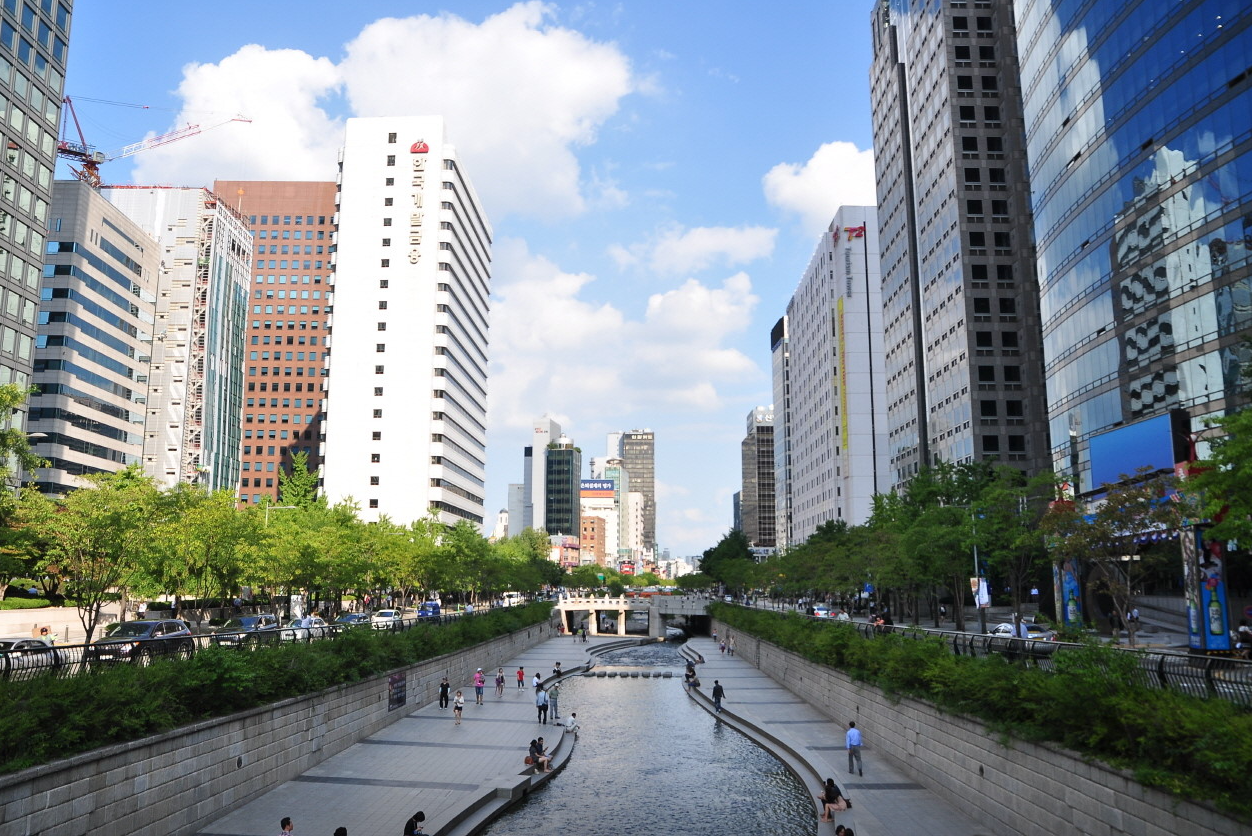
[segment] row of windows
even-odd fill
[[[300,361],[304,361],[306,352],[293,352],[289,351],[285,352],[285,357],[280,357],[284,352],[274,351],[272,359],[275,360],[285,359],[289,361],[295,360]],[[259,358],[257,351],[250,351],[249,360],[271,360],[271,352],[265,351],[259,352]],[[319,358],[319,352],[307,352],[309,361],[317,361]]]
[[[290,424],[313,423],[317,416],[285,413],[275,413],[269,415],[268,423]],[[245,423],[267,423],[266,414],[245,414]]]
[[[289,330],[306,330],[310,329],[314,330],[318,330],[319,326],[319,320],[313,320],[309,321],[285,321],[285,327]],[[284,321],[265,321],[253,320],[250,327],[254,330],[262,328],[269,330],[273,328],[281,331],[284,327]]]
[[[321,230],[317,230],[315,235],[313,230],[309,230],[305,232],[301,230],[282,230],[280,237],[279,230],[260,230],[256,232],[256,238],[262,240],[270,238],[288,240],[292,239],[299,240],[303,239],[312,240],[325,240],[325,231]]]
[[[290,282],[286,275],[280,275],[276,277],[272,275],[266,276],[254,276],[253,281],[253,285],[271,284],[303,284],[307,285],[311,283],[317,285],[322,284],[322,276],[318,275],[311,276],[307,275],[299,276],[294,275],[290,276]]]
[[[262,376],[280,376],[280,367],[270,367],[260,367],[259,375]],[[301,377],[305,376],[305,367],[295,367],[295,376]],[[258,376],[258,367],[248,367],[248,375],[252,377]],[[281,370],[281,376],[292,376],[292,367],[286,367]],[[313,367],[308,367],[308,377],[314,377],[318,376],[318,371]]]
[[[294,402],[295,407],[313,408],[316,402],[312,399],[306,399],[296,398]],[[246,406],[251,407],[258,405],[262,407],[266,406],[266,398],[255,399],[253,398],[246,398]],[[279,398],[272,398],[267,400],[270,407],[279,407]],[[282,407],[290,407],[293,405],[290,398],[282,398]]]
[[[263,429],[259,429],[255,431],[255,439],[267,438],[272,439],[288,439],[289,431],[285,429],[281,430],[269,429],[268,431]],[[295,439],[305,438],[306,439],[311,438],[312,433],[311,430],[306,430],[302,433],[298,430],[291,430],[291,437]],[[251,429],[244,429],[244,439],[254,439],[254,431]],[[308,448],[304,448],[304,452],[308,453]]]
[[[280,334],[273,337],[269,335],[259,335],[253,334],[251,337],[251,344],[256,345],[261,344],[270,346],[272,338],[275,345],[283,345],[283,338]],[[306,344],[306,338],[309,344],[314,345],[318,345],[318,336],[312,336],[306,337],[302,335],[298,337],[289,334],[286,338],[286,345],[290,345],[297,344],[302,346]]]
[[[271,260],[259,260],[254,263],[254,268],[259,269],[323,269],[323,263],[321,260],[313,261],[306,260],[302,261],[282,259],[278,260],[269,259]]]
[[[285,245],[268,245],[268,251],[266,245],[258,245],[256,249],[256,255],[276,254],[285,254],[298,255],[302,254],[311,255],[315,254],[320,255],[324,254],[324,248],[320,245],[315,246],[304,245],[302,251],[300,245],[295,245],[291,246]]]
[[[316,387],[314,383],[310,382],[306,391],[303,382],[295,382],[294,387],[294,391],[298,392],[305,391],[314,392]],[[250,392],[257,391],[258,384],[254,381],[250,381],[247,385]],[[284,382],[282,391],[288,392],[292,391],[292,382]],[[267,391],[268,383],[264,381],[259,382],[259,391],[263,392]],[[279,382],[274,382],[272,389],[268,389],[268,391],[279,392]]]
[[[304,305],[297,306],[271,305],[253,305],[252,314],[286,314],[293,315],[297,314],[318,316],[321,312],[320,306],[312,306],[310,312],[310,306]],[[312,324],[316,325],[316,321]]]
[[[286,215],[281,216],[281,222],[279,215],[250,215],[250,226],[257,226],[281,225],[288,226],[293,225],[293,217],[295,225],[314,225],[314,216]],[[326,216],[318,215],[316,219],[316,225],[326,225]],[[321,238],[322,233],[320,231],[317,237]],[[260,237],[265,237],[263,230]],[[282,237],[287,237],[286,232]]]

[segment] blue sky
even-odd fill
[[[332,179],[343,120],[354,115],[441,113],[495,229],[488,490],[489,516],[505,505],[507,483],[521,480],[521,453],[532,418],[551,413],[588,456],[603,455],[607,431],[649,427],[657,433],[658,540],[676,556],[698,554],[728,530],[747,413],[772,401],[767,338],[837,206],[873,201],[868,77],[871,3],[644,2],[563,4],[488,2],[324,2],[104,3],[76,3],[66,90],[74,98],[89,142],[107,151],[187,123],[214,124],[239,113],[253,119],[102,166],[105,182],[204,185],[222,179]],[[87,98],[144,104],[147,110],[98,104]]]

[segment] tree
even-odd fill
[[[14,465],[17,465],[17,473],[30,472],[47,465],[47,462],[33,452],[30,446],[28,433],[21,427],[13,425],[12,416],[18,413],[29,397],[37,391],[36,387],[23,388],[15,383],[0,385],[0,474],[6,484],[12,484],[11,478],[14,474]]]
[[[750,572],[755,566],[748,540],[741,530],[731,530],[714,546],[705,550],[699,564],[699,571],[714,578],[729,589],[743,589],[749,580]]]
[[[279,473],[279,495],[281,504],[304,508],[311,506],[317,499],[317,473],[310,470],[308,464],[308,454],[302,451],[292,454],[289,468]]]
[[[147,548],[147,531],[157,503],[158,492],[152,481],[143,475],[137,464],[116,473],[100,473],[86,477],[87,485],[70,493],[59,504],[31,489],[24,491],[18,516],[22,524],[29,525],[46,543],[44,571],[63,577],[89,642],[99,621],[103,604],[112,598],[116,588],[127,586],[139,568],[143,551]]]
[[[1014,467],[998,466],[992,469],[990,481],[986,482],[973,503],[977,509],[980,553],[992,573],[1005,579],[1010,589],[1016,628],[1020,628],[1024,590],[1037,581],[1043,566],[1050,563],[1044,535],[1040,528],[1041,519],[1048,509],[1048,502],[1057,495],[1056,480],[1051,472],[1043,472],[1029,481]]]

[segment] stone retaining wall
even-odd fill
[[[354,684],[335,687],[315,695],[292,699],[130,743],[109,747],[0,778],[0,834],[43,836],[187,836],[228,811],[297,776],[402,717],[407,710],[388,711],[388,677],[384,675]],[[439,657],[405,669],[409,707],[435,700],[440,679],[447,675],[454,689],[467,686],[477,666],[491,671],[549,637],[552,627],[543,623],[460,652]]]
[[[719,637],[737,634],[736,653],[842,726],[854,719],[866,739],[865,768],[872,771],[874,757],[889,756],[898,769],[989,826],[990,832],[1043,836],[1058,834],[1161,836],[1196,833],[1230,836],[1249,833],[1248,827],[1205,804],[1185,802],[1137,783],[1129,773],[1088,761],[1065,749],[1015,740],[1005,742],[978,721],[943,713],[923,701],[908,699],[892,702],[876,689],[854,681],[850,677],[715,621]],[[836,753],[829,759],[838,767],[843,755]]]

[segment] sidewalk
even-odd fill
[[[455,726],[451,708],[440,710],[436,703],[399,708],[404,715],[385,729],[246,804],[238,806],[198,832],[198,836],[267,836],[278,831],[281,818],[291,816],[297,834],[329,834],[342,824],[352,836],[398,836],[409,817],[418,810],[426,812],[425,833],[434,836],[462,832],[506,798],[515,797],[544,779],[522,763],[531,740],[543,734],[548,750],[555,753],[554,769],[568,760],[575,740],[558,725],[539,725],[531,680],[536,672],[548,680],[557,660],[566,672],[589,662],[589,650],[621,642],[617,637],[605,637],[582,643],[563,636],[540,644],[505,665],[506,682],[503,698],[495,696],[494,670],[489,671],[483,706],[476,706],[472,683],[452,683],[452,696],[460,688],[466,700],[462,725]],[[525,668],[525,687],[518,689],[515,674],[519,665]],[[234,807],[230,798],[214,799],[222,808]],[[562,718],[577,707],[562,705]]]
[[[718,680],[726,691],[722,714],[737,717],[786,743],[824,777],[833,778],[853,804],[852,810],[835,815],[835,822],[819,824],[819,834],[832,834],[837,823],[852,828],[858,836],[962,836],[992,832],[926,788],[910,780],[887,759],[875,753],[873,728],[864,728],[862,758],[864,777],[848,773],[844,742],[845,726],[834,722],[739,657],[721,654],[716,643],[707,638],[694,638],[686,646],[704,656],[705,662],[697,666],[702,698],[711,693],[714,680]]]

